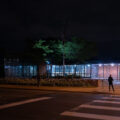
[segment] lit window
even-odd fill
[[[114,66],[113,62],[111,65],[112,66]]]
[[[86,65],[89,67],[90,67],[90,64]]]
[[[103,64],[99,64],[99,67],[103,66],[101,65]]]

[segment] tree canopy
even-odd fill
[[[11,54],[5,55],[11,58],[19,58],[20,60],[21,61],[27,63],[34,63],[32,64],[42,63],[46,61],[48,61],[53,64],[62,64],[63,62],[63,53],[64,51],[65,64],[77,64],[85,62],[85,61],[90,59],[96,55],[96,47],[94,43],[86,40],[74,37],[70,40],[66,40],[63,45],[63,41],[61,40],[56,39],[52,39],[52,38],[47,40],[41,39],[37,41],[30,40],[26,40],[26,49],[23,50],[25,51],[17,54]]]
[[[66,64],[79,63],[84,62],[89,59],[95,56],[96,55],[96,51],[95,44],[92,42],[87,41],[83,39],[78,39],[80,38],[73,37],[71,40],[63,42],[65,43],[63,44],[64,43],[60,40],[50,40],[48,41],[44,40],[40,40],[35,43],[33,47],[35,51],[35,49],[42,51],[41,54],[45,61],[46,60],[47,60],[54,64],[62,64],[63,51],[64,53],[65,59],[66,63],[65,61]]]
[[[25,59],[25,62],[28,62],[36,64],[44,63],[47,59],[48,54],[51,53],[52,53],[52,49],[49,49],[49,45],[47,45],[45,40],[40,40],[35,42],[31,40],[32,41],[27,41],[27,46],[25,52],[24,50],[24,54],[21,54],[21,58],[24,62]]]

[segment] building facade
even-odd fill
[[[73,75],[82,77],[86,78],[99,79],[107,79],[110,74],[112,75],[115,80],[120,80],[120,65],[119,63],[113,64],[115,63],[108,63],[104,64],[89,64],[73,65],[65,65],[64,67],[65,71],[65,75]],[[63,66],[61,65],[47,65],[47,71],[49,75],[54,76],[63,76]]]
[[[37,76],[37,66],[33,64],[33,65],[25,63],[22,63],[18,60],[20,59],[10,59],[6,60],[5,58],[4,63],[4,69],[5,77],[10,78],[32,78],[36,76]]]
[[[120,63],[106,63],[104,64],[88,64],[72,65],[65,65],[64,68],[63,68],[63,65],[53,65],[47,64],[46,67],[46,74],[48,77],[63,76],[63,69],[64,69],[64,76],[72,75],[77,76],[83,77],[83,78],[100,79],[107,79],[110,74],[112,75],[115,80],[120,80]],[[5,77],[11,77],[32,78],[36,76],[37,76],[37,67],[36,65],[24,64],[19,62],[19,60],[7,60],[4,65]]]

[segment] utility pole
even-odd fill
[[[62,59],[63,65],[63,77],[65,74],[65,56],[64,47],[65,37],[65,33],[62,33],[62,39],[63,51],[63,61]]]
[[[68,17],[65,21],[65,23],[63,25],[62,40],[63,48],[63,61],[62,59],[63,63],[63,77],[65,74],[65,36],[67,31],[68,25]]]

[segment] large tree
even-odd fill
[[[53,64],[63,64],[63,51],[64,53],[65,64],[78,64],[82,62],[82,63],[89,59],[95,55],[95,45],[91,42],[89,42],[83,39],[75,38],[75,37],[68,41],[67,41],[63,44],[64,43],[60,40],[39,40],[34,43],[35,44],[30,44],[33,46],[29,47],[28,47],[27,52],[24,53],[23,61],[24,60],[29,59],[29,61],[34,63],[37,64],[38,68],[38,74],[42,74],[42,75],[47,71],[43,70],[46,68],[44,63],[47,61],[50,61],[52,65]],[[64,71],[64,68],[63,66],[63,70]],[[63,74],[65,73],[63,72]]]
[[[20,62],[24,65],[28,64],[29,65],[33,65],[31,64],[36,65],[37,65],[37,76],[41,75],[40,74],[42,75],[46,73],[45,61],[47,60],[47,54],[51,53],[52,51],[53,50],[49,49],[49,45],[46,44],[45,40],[34,41],[30,39],[28,39],[24,42],[26,42],[26,47],[25,45],[24,51],[21,52],[16,54],[17,53],[13,53],[7,56],[7,57],[12,59],[12,58],[14,59],[19,58]]]
[[[55,64],[62,64],[62,60],[63,54],[64,51],[65,63],[68,64],[77,63],[81,63],[82,61],[82,63],[91,58],[95,56],[96,54],[96,48],[94,43],[92,42],[87,41],[83,39],[80,39],[75,37],[71,39],[72,40],[67,41],[63,44],[64,43],[60,40],[51,40],[47,41],[47,43],[49,46],[49,48],[53,51],[46,56],[47,60],[48,60]]]

